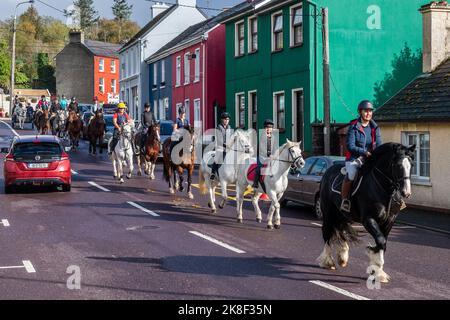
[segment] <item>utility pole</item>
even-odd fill
[[[15,76],[15,52],[16,32],[16,28],[17,10],[18,6],[22,4],[30,3],[34,3],[34,0],[29,0],[27,1],[21,2],[16,5],[14,14],[13,27],[12,49],[11,69],[11,73],[10,94],[10,113],[12,110],[13,98],[14,94]]]
[[[324,151],[325,155],[330,155],[330,137],[331,133],[330,126],[330,77],[329,54],[329,35],[328,12],[328,8],[322,8],[322,25],[323,47],[323,88],[324,110]]]

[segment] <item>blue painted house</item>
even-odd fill
[[[149,90],[150,96],[151,109],[154,115],[156,120],[170,120],[172,112],[172,89],[173,85],[172,78],[172,58],[169,56],[149,64],[150,77],[149,82],[150,86]]]

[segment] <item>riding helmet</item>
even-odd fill
[[[273,128],[274,126],[274,122],[270,119],[266,119],[264,122],[264,128],[268,128],[269,127]]]
[[[182,105],[180,108],[179,106],[178,113],[180,115],[184,113],[186,113],[185,109]]]
[[[358,106],[358,112],[362,110],[366,110],[371,109],[369,110],[374,110],[373,104],[369,101],[368,100],[364,100],[360,102]]]
[[[221,115],[221,119],[230,119],[230,116],[228,112],[223,112]]]
[[[117,108],[120,109],[127,109],[126,105],[124,105],[126,104],[122,102],[118,104]]]

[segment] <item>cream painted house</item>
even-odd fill
[[[416,144],[417,150],[412,175],[412,198],[407,202],[411,206],[423,207],[450,212],[450,6],[446,2],[434,3],[423,6],[420,10],[423,16],[423,73],[375,112],[375,119],[381,128],[383,141],[399,142],[408,145]]]

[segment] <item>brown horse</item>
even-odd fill
[[[105,132],[106,124],[103,116],[103,112],[97,109],[95,116],[90,121],[88,125],[87,132],[88,139],[90,144],[89,147],[89,152],[96,156],[97,150],[97,140],[100,148],[100,154],[104,153],[103,152],[103,140]]]
[[[179,130],[183,133],[183,140],[171,150],[171,146],[172,142],[170,137],[165,141],[162,148],[163,154],[164,171],[163,172],[164,179],[169,183],[169,190],[171,194],[175,194],[175,189],[178,189],[181,193],[184,189],[183,184],[183,173],[186,169],[188,173],[187,183],[188,181],[188,187],[187,192],[190,199],[194,198],[191,190],[192,179],[195,163],[195,143],[196,137],[193,127],[187,127]],[[176,177],[176,173],[178,172],[179,182]],[[173,177],[173,185],[171,178]]]
[[[81,133],[83,128],[83,124],[81,120],[78,115],[74,111],[70,111],[69,116],[66,122],[66,127],[69,134],[72,150],[76,150],[77,149],[75,148],[79,146],[79,141]]]
[[[138,171],[138,175],[141,176],[142,174],[141,165],[144,164],[144,170],[145,174],[150,175],[150,179],[153,180],[155,179],[154,171],[159,154],[161,145],[160,138],[160,125],[159,123],[149,127],[147,135],[143,135],[143,133],[136,135],[136,145],[140,146],[140,139],[144,139],[147,137],[145,145],[145,152],[136,155],[137,161]]]
[[[49,118],[50,118],[48,110],[40,110],[36,112],[34,121],[38,134],[45,135],[47,135],[49,130],[50,130],[50,125]]]

